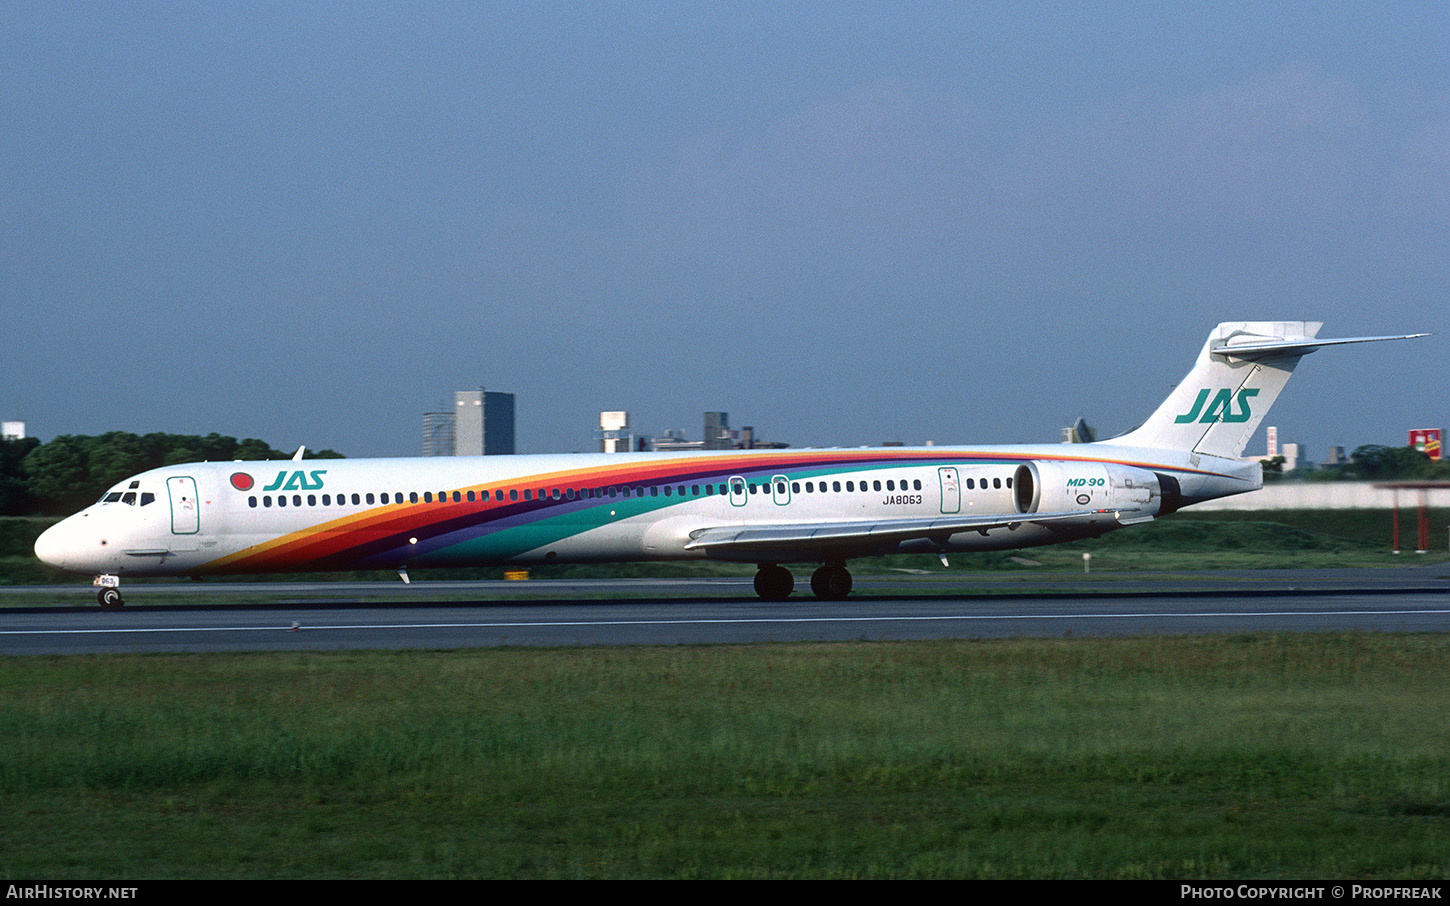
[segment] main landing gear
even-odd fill
[[[852,577],[843,563],[827,563],[816,570],[811,577],[811,589],[817,598],[830,601],[844,600],[852,590]],[[794,578],[788,569],[775,564],[760,564],[754,580],[754,586],[757,593],[763,600],[776,601],[784,600],[794,591]]]

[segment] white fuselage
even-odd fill
[[[1031,504],[1014,496],[1014,479],[1025,462],[1068,476],[1111,467],[1170,478],[1178,487],[1171,507],[1258,488],[1258,464],[1102,445],[886,448],[205,463],[165,467],[126,480],[97,503],[48,530],[35,545],[38,555],[53,566],[77,572],[138,576],[712,558],[761,562],[841,561],[851,557],[902,551],[958,551],[1022,548],[1100,534],[1123,525],[1122,505],[1103,496],[1112,489],[1080,478],[1081,488],[1042,487],[1042,493],[1073,493],[1065,506],[1082,514],[1064,523],[1035,523],[1032,514],[1063,511],[1062,505]],[[692,546],[692,537],[736,528],[783,529],[817,526],[835,529],[829,541]],[[868,528],[929,519],[946,528],[916,537],[873,537]],[[977,516],[1017,514],[1012,522],[947,532]],[[1146,518],[1171,508],[1156,504]]]

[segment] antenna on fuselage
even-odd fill
[[[303,459],[305,449],[305,445],[301,446],[300,445],[298,449],[291,458],[294,461],[299,461]]]

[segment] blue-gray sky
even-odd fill
[[[113,430],[220,433],[367,456],[419,453],[422,414],[479,385],[518,393],[520,452],[588,450],[599,410],[628,409],[646,432],[680,426],[698,438],[702,411],[722,408],[764,437],[805,444],[1050,442],[1079,415],[1108,435],[1129,429],[1160,402],[1219,320],[1316,319],[1331,336],[1436,331],[1432,339],[1321,352],[1306,360],[1268,421],[1318,460],[1329,444],[1404,443],[1406,428],[1446,426],[1444,338],[1450,323],[1450,5],[1432,4],[1160,3],[77,3],[19,1],[0,6],[0,315],[8,326],[0,359],[0,418],[23,419],[38,437]]]

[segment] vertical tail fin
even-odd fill
[[[1420,336],[1370,337],[1324,340],[1316,339],[1323,322],[1301,321],[1225,322],[1212,331],[1192,370],[1144,424],[1128,434],[1105,442],[1111,444],[1173,449],[1226,458],[1241,458],[1244,446],[1270,409],[1301,357],[1323,346]]]

